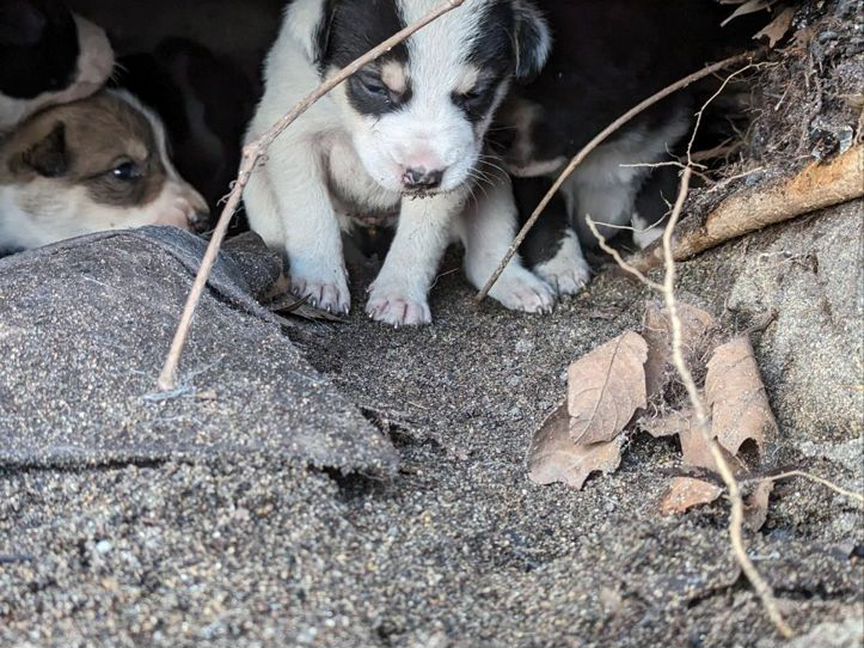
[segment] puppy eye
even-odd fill
[[[461,99],[465,104],[472,105],[477,104],[483,101],[486,95],[486,91],[481,88],[475,88],[471,90],[462,94]]]
[[[111,175],[116,179],[127,182],[136,180],[140,178],[142,174],[139,166],[133,162],[124,162],[110,171]]]
[[[360,76],[359,80],[364,90],[371,94],[389,99],[390,95],[390,89],[381,81],[375,77],[369,76]]]

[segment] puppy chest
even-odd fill
[[[392,221],[398,214],[401,198],[398,193],[388,191],[380,186],[368,173],[350,142],[345,138],[333,138],[327,142],[325,157],[328,186],[335,209],[339,213],[367,223],[384,225],[388,223],[382,221]]]

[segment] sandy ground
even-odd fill
[[[434,327],[397,332],[369,322],[357,312],[347,325],[320,327],[299,342],[311,361],[372,419],[397,447],[402,467],[394,480],[311,471],[281,460],[232,454],[201,462],[111,466],[91,471],[8,470],[0,474],[0,646],[283,646],[370,647],[774,646],[774,634],[754,595],[740,578],[726,540],[727,506],[721,502],[678,518],[661,518],[657,505],[671,476],[681,470],[676,444],[633,435],[617,474],[592,478],[582,492],[533,485],[526,478],[525,455],[532,432],[562,395],[567,362],[638,322],[645,293],[626,279],[603,275],[583,294],[546,317],[512,314],[490,304],[477,309],[459,272],[443,276],[433,295]],[[814,484],[793,480],[776,486],[766,527],[748,537],[751,555],[773,586],[792,625],[802,632],[826,622],[803,646],[860,646],[862,622],[862,516],[852,503]],[[804,465],[849,487],[860,487],[860,431],[826,422],[819,430],[786,429],[770,460],[773,465]],[[684,266],[682,288],[696,293],[733,327],[740,315],[722,309],[739,273],[778,237],[771,231]],[[833,225],[847,228],[854,212],[834,215]],[[355,273],[357,300],[367,279]],[[454,256],[444,270],[458,267]]]

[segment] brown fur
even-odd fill
[[[127,93],[104,91],[86,99],[46,109],[27,120],[7,139],[0,142],[0,211],[5,211],[5,221],[0,221],[0,249],[24,249],[91,232],[155,224],[171,225],[191,230],[202,230],[208,223],[209,210],[202,196],[180,177],[167,155],[164,127],[159,119]]]
[[[8,161],[0,170],[0,183],[7,184],[27,182],[39,175],[58,178],[65,184],[85,186],[94,202],[119,206],[146,205],[158,196],[167,178],[152,129],[146,117],[127,103],[110,94],[100,94],[89,99],[52,108],[35,116],[14,133],[5,149],[12,152]],[[131,162],[141,169],[141,179],[136,182],[119,181],[113,176],[112,170],[124,162]]]

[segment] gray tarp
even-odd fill
[[[181,389],[170,398],[154,393],[154,386],[205,244],[199,239],[173,228],[147,228],[135,231],[95,235],[0,260],[0,462],[31,465],[100,464],[132,460],[185,459],[226,454],[255,453],[304,459],[313,464],[350,471],[391,472],[397,463],[390,443],[343,397],[305,361],[271,316],[249,296],[270,286],[278,274],[278,259],[264,252],[253,236],[227,248],[216,267],[209,291],[201,301],[181,369]]]

